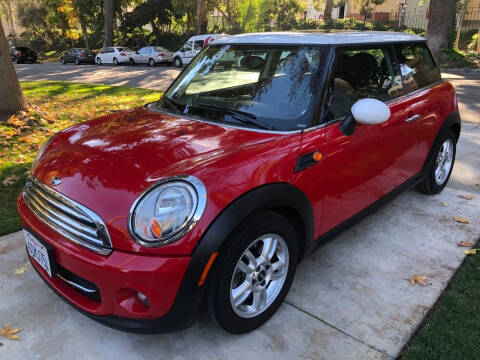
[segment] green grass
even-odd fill
[[[410,341],[405,349],[401,360],[461,360],[480,359],[479,341],[480,337],[480,254],[468,256],[453,279],[448,289],[444,292],[435,306],[425,320],[424,325]]]
[[[108,86],[101,84],[87,84],[63,82],[35,81],[37,82],[23,82],[22,87],[27,100],[45,112],[47,116],[30,109],[30,114],[40,122],[42,126],[38,127],[29,127],[19,118],[10,118],[9,123],[0,123],[0,235],[7,234],[21,229],[15,207],[16,199],[23,187],[30,167],[37,152],[42,143],[57,131],[86,120],[113,112],[139,106],[158,99],[161,94],[157,91],[133,88]],[[16,174],[18,178],[13,185],[4,186],[3,181],[8,177]]]

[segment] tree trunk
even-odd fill
[[[103,48],[109,47],[113,46],[113,0],[103,0],[104,6],[104,41]]]
[[[10,0],[6,0],[7,12],[8,10],[7,16],[10,36],[16,37],[16,33],[15,29],[13,12],[12,9],[11,2]]]
[[[0,67],[3,71],[0,71],[0,114],[9,115],[13,114],[20,110],[25,108],[25,100],[14,68],[9,53],[9,47],[4,32],[2,23],[0,17]]]
[[[453,30],[455,25],[455,12],[456,0],[431,0],[429,8],[429,19],[426,37],[429,44],[436,57],[440,55],[442,49],[450,47],[452,39],[450,35],[453,34]]]
[[[197,9],[196,28],[196,32],[198,35],[201,34],[205,34],[207,31],[208,22],[207,17],[206,0],[197,0]]]
[[[326,20],[330,20],[332,17],[333,4],[333,0],[326,0],[324,12],[324,19]]]
[[[81,20],[81,16],[80,19],[80,24],[82,31],[85,43],[85,47],[88,49],[90,49],[89,45],[88,36],[87,28],[85,22]]]

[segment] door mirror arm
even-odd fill
[[[356,121],[354,117],[350,112],[345,118],[345,119],[340,122],[339,127],[340,131],[346,136],[350,136],[354,133],[356,126]]]

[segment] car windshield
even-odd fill
[[[170,51],[162,47],[152,47],[155,52],[168,52]]]
[[[319,72],[325,70],[325,47],[293,46],[237,45],[213,45],[204,49],[175,81],[156,105],[165,108],[187,114],[195,115],[214,121],[241,124],[245,126],[284,131],[305,128],[312,119],[316,95],[322,89]]]

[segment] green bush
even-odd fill
[[[475,52],[477,51],[479,38],[479,34],[477,31],[472,37],[470,42],[467,47],[468,51],[472,51]]]
[[[466,50],[473,41],[473,38],[476,34],[478,39],[478,29],[465,29],[460,32],[459,42],[458,47],[458,49],[462,50]]]

